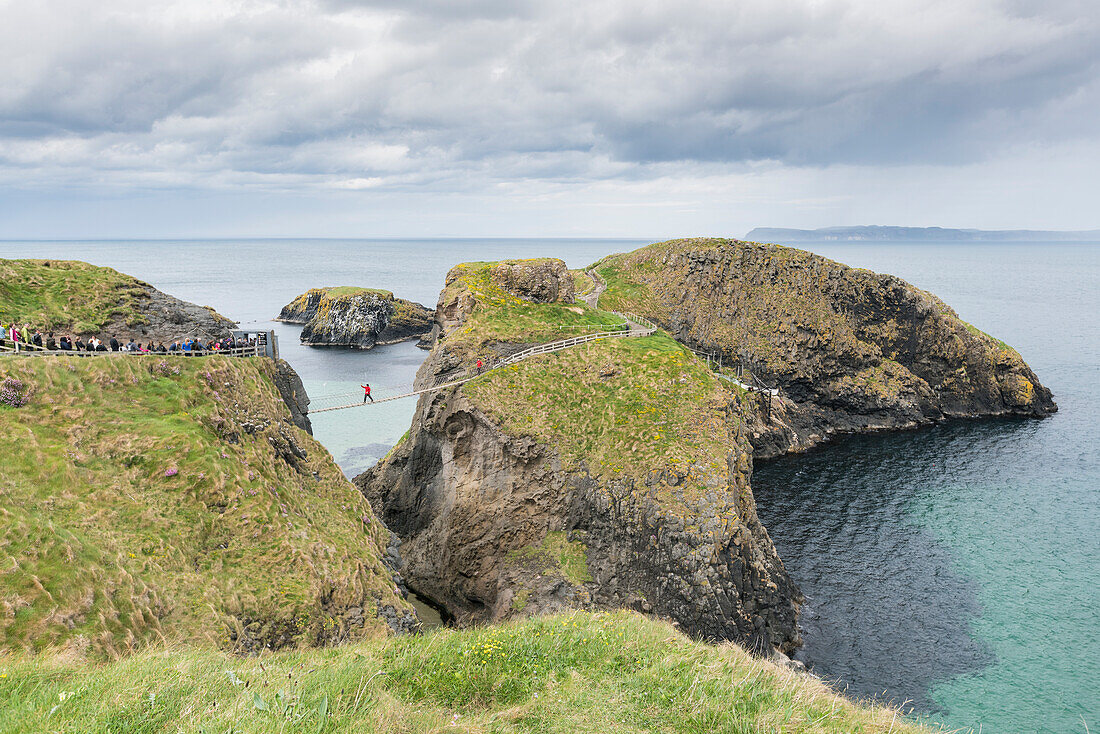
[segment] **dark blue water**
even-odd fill
[[[806,646],[800,654],[820,674],[858,693],[905,701],[949,725],[1001,732],[1069,732],[1100,731],[1100,647],[1096,640],[1100,606],[1100,472],[1096,432],[1100,426],[1100,245],[1042,244],[823,244],[802,246],[848,264],[896,274],[940,296],[970,322],[1016,347],[1054,394],[1062,411],[1048,420],[955,423],[919,432],[851,438],[800,457],[790,457],[759,465],[753,478],[759,510],[789,569],[809,598],[803,616]],[[297,345],[297,327],[269,323],[280,307],[310,286],[361,285],[391,289],[399,295],[433,306],[448,268],[459,261],[554,255],[577,267],[643,242],[600,240],[276,240],[272,241],[0,243],[0,257],[72,258],[115,267],[185,299],[210,305],[248,325],[278,330],[283,351],[313,395],[351,391],[364,379],[385,391],[407,385],[425,355],[409,343],[363,352],[311,349]],[[313,416],[316,433],[349,474],[371,465],[406,431],[414,408],[410,400]]]

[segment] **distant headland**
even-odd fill
[[[1100,230],[1073,231],[956,229],[936,227],[870,226],[828,227],[809,230],[788,228],[756,227],[744,237],[750,241],[777,242],[783,243],[803,241],[842,240],[849,241],[986,241],[994,242],[1075,241],[1100,242]]]

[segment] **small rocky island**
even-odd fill
[[[365,349],[415,338],[423,341],[431,334],[434,315],[433,311],[420,304],[395,297],[391,291],[356,287],[329,287],[311,289],[296,298],[282,309],[276,320],[288,323],[303,324],[300,339],[302,343],[314,346],[336,346]]]

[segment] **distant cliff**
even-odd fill
[[[1056,411],[1051,395],[1015,350],[963,321],[942,300],[895,277],[849,267],[802,250],[730,240],[700,238],[662,243],[603,259],[595,269],[609,283],[600,305],[643,314],[669,330],[681,342],[722,356],[727,365],[739,363],[770,385],[779,386],[781,397],[762,408],[750,431],[758,455],[769,456],[813,446],[835,433],[918,426],[946,418],[1012,415],[1040,417]]]
[[[352,287],[310,289],[282,309],[277,320],[292,323],[304,324],[300,338],[303,343],[316,346],[326,345],[368,349],[378,344],[389,344],[413,338],[423,338],[430,334],[432,327],[433,311],[419,304],[397,298],[389,291]]]
[[[954,229],[934,227],[864,226],[830,227],[811,230],[761,227],[753,229],[744,238],[750,241],[786,243],[836,240],[853,241],[939,241],[962,242],[1064,241],[1100,242],[1100,230],[1075,231]]]

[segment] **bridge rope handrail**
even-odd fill
[[[513,365],[533,357],[558,351],[594,341],[611,338],[638,337],[650,336],[657,331],[657,327],[648,320],[633,314],[612,312],[626,320],[628,329],[615,331],[603,331],[580,335],[566,339],[532,346],[498,360],[479,371],[475,369],[473,375],[468,369],[457,379],[452,375],[443,376],[433,386],[407,392],[403,394],[384,397],[370,402],[358,402],[309,410],[309,414],[313,414],[377,404],[438,391],[463,384],[494,370]]]

